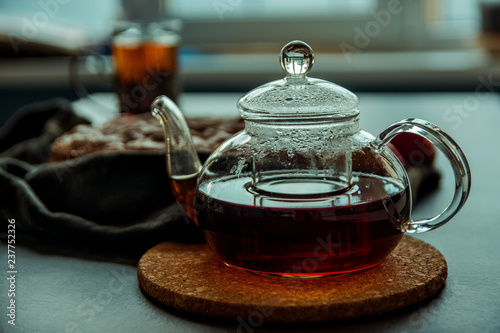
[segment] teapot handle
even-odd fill
[[[405,232],[412,233],[419,233],[429,231],[438,228],[446,223],[460,210],[467,200],[470,191],[471,181],[471,175],[469,165],[463,152],[456,142],[446,133],[434,124],[424,120],[414,118],[410,118],[395,123],[381,133],[372,143],[373,148],[378,152],[395,136],[400,133],[407,132],[411,132],[422,136],[430,140],[434,145],[440,149],[449,160],[453,170],[455,179],[455,192],[452,200],[448,207],[438,215],[431,218],[423,219],[411,219],[405,226]]]

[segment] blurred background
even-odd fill
[[[277,60],[281,47],[291,40],[300,39],[310,44],[316,52],[316,62],[310,76],[331,80],[355,92],[472,91],[485,83],[477,80],[489,80],[491,91],[500,84],[500,1],[454,0],[163,0],[0,0],[0,126],[17,108],[32,102],[58,97],[74,100],[85,97],[89,93],[114,91],[113,64],[109,43],[126,22],[161,22],[181,37],[178,58],[182,92],[245,92],[263,83],[283,76]]]

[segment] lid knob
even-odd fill
[[[303,76],[307,74],[312,67],[314,63],[314,53],[311,47],[306,43],[302,41],[298,40],[294,40],[285,45],[282,49],[280,53],[280,63],[282,68],[288,75],[293,76]]]

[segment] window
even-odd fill
[[[166,8],[167,15],[180,18],[184,21],[183,39],[185,45],[201,47],[207,46],[262,45],[269,43],[280,44],[293,39],[303,39],[327,49],[339,49],[341,43],[354,44],[356,38],[365,38],[364,49],[376,50],[449,48],[467,45],[476,35],[480,27],[479,1],[473,0],[153,0],[146,2],[139,0],[80,1],[46,0],[35,1],[27,0],[0,0],[0,14],[11,17],[33,19],[46,19],[51,23],[67,23],[86,29],[92,37],[106,38],[113,27],[113,20],[118,19],[124,10],[134,17],[142,16],[153,20],[157,18],[160,7]]]
[[[408,49],[460,47],[469,44],[471,39],[475,37],[479,28],[479,3],[475,0],[288,0],[166,0],[169,13],[184,20],[185,26],[183,33],[185,42],[190,45],[202,46],[249,43],[280,43],[293,39],[303,39],[330,49],[340,49],[340,43],[354,43],[357,34],[369,40],[365,49]]]

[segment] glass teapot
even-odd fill
[[[239,100],[237,105],[245,122],[245,128],[220,145],[202,166],[192,142],[188,128],[180,110],[172,101],[161,95],[151,106],[153,115],[162,123],[166,139],[167,167],[175,197],[184,211],[202,230],[206,241],[227,265],[253,272],[295,277],[320,276],[358,271],[376,265],[394,249],[405,233],[420,233],[440,227],[452,218],[466,202],[470,187],[470,171],[467,160],[458,145],[437,126],[421,119],[406,119],[392,125],[376,137],[359,129],[358,99],[353,93],[335,84],[305,76],[314,64],[314,53],[307,43],[293,40],[282,48],[279,61],[287,77],[257,87]],[[396,135],[403,132],[412,132],[427,138],[445,154],[454,169],[456,188],[451,204],[439,215],[426,219],[412,219],[410,183],[405,168],[387,144]]]

